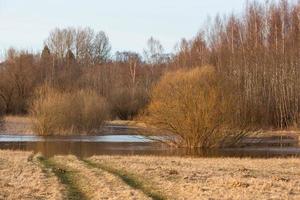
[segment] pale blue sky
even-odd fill
[[[205,22],[208,15],[214,16],[218,13],[223,14],[228,14],[233,11],[239,13],[245,6],[245,0],[140,0],[0,0],[0,50],[4,50],[12,46],[20,49],[24,48],[34,51],[42,49],[43,42],[48,35],[49,31],[56,27],[80,26],[82,27],[89,26],[96,30],[103,30],[108,34],[114,51],[121,50],[129,50],[141,52],[146,45],[147,39],[151,36],[160,40],[167,52],[171,51],[177,42],[183,37],[190,38],[194,36]]]

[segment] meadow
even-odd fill
[[[0,199],[212,199],[300,199],[300,160],[295,158],[270,159],[232,158],[201,158],[179,157],[139,156],[94,156],[86,158],[77,158],[73,156],[57,156],[46,158],[39,154],[35,155],[30,152],[9,151],[3,150],[0,153]]]

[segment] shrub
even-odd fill
[[[148,102],[148,96],[146,92],[146,91],[141,88],[137,87],[137,88],[125,88],[119,88],[113,91],[110,97],[110,102],[112,106],[112,111],[115,117],[117,117],[123,120],[127,120],[131,119],[132,120],[138,113],[141,109],[145,108]]]
[[[83,90],[75,92],[61,92],[48,87],[43,87],[38,89],[37,93],[37,97],[33,102],[31,109],[31,113],[33,121],[33,130],[37,133],[41,135],[65,134],[92,133],[98,130],[102,125],[104,121],[108,118],[109,110],[105,99],[99,96],[94,91],[85,91]]]
[[[3,123],[3,116],[5,112],[5,105],[3,101],[2,101],[0,97],[0,130],[1,130]]]
[[[0,116],[3,116],[5,112],[5,105],[4,101],[2,101],[1,97],[0,99]]]
[[[220,78],[213,67],[202,67],[187,71],[182,70],[175,72],[170,72],[165,75],[152,91],[151,102],[147,109],[146,116],[147,122],[162,129],[173,133],[177,135],[176,140],[177,145],[193,148],[196,147],[214,147],[219,145],[228,135],[234,120],[234,114],[233,110],[234,102],[234,95],[229,90],[231,85]]]

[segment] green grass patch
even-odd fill
[[[160,193],[154,190],[152,187],[148,186],[150,184],[148,184],[140,178],[135,175],[124,170],[114,168],[110,166],[104,164],[92,162],[92,161],[84,159],[83,161],[89,166],[94,168],[98,168],[102,170],[106,171],[122,179],[126,184],[135,189],[141,190],[141,191],[149,197],[155,200],[163,200],[168,199],[165,197]]]
[[[74,173],[65,169],[58,167],[56,163],[52,161],[41,156],[39,156],[38,159],[41,164],[47,169],[52,171],[59,179],[62,184],[66,186],[67,192],[67,199],[72,200],[84,200],[88,198],[79,190],[75,183],[75,178],[74,180],[75,175]]]

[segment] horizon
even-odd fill
[[[90,27],[97,31],[103,30],[109,37],[113,53],[119,51],[132,51],[142,53],[146,45],[147,41],[151,36],[159,40],[165,49],[165,53],[172,53],[177,43],[183,38],[189,39],[196,35],[198,31],[202,28],[209,18],[219,14],[222,16],[232,13],[240,13],[245,7],[247,0],[233,0],[222,2],[216,0],[212,0],[208,2],[192,0],[184,1],[177,0],[173,1],[169,0],[162,2],[155,0],[151,2],[141,2],[137,0],[131,0],[125,3],[114,0],[109,2],[90,0],[87,2],[72,1],[71,10],[66,11],[67,6],[69,6],[70,1],[60,2],[59,0],[45,1],[29,0],[25,2],[16,0],[0,0],[0,18],[2,22],[0,29],[1,33],[0,38],[0,59],[3,58],[6,50],[12,47],[18,50],[27,50],[31,52],[39,52],[42,50],[44,41],[48,36],[51,30],[55,28],[76,27]],[[100,8],[104,5],[105,9]],[[263,0],[259,0],[258,2],[263,2]]]

